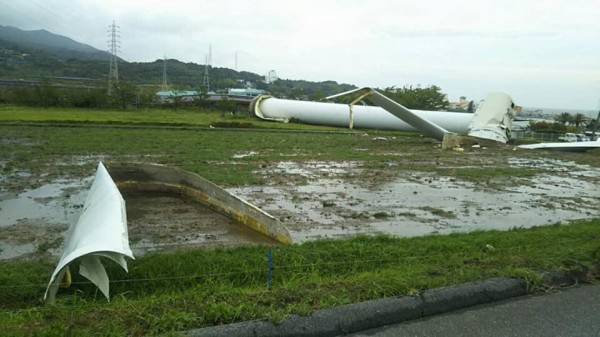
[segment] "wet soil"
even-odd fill
[[[263,161],[254,174],[262,176],[267,183],[259,186],[229,187],[229,191],[254,204],[280,219],[289,229],[295,242],[342,237],[363,233],[369,234],[384,233],[401,236],[412,236],[493,229],[505,230],[516,227],[528,227],[600,217],[600,169],[597,164],[587,165],[585,160],[570,160],[570,155],[515,151],[509,148],[468,150],[464,153],[439,152],[434,145],[424,144],[418,150],[408,148],[384,154],[388,159],[377,163],[357,161],[306,161],[300,157],[282,157],[280,161]],[[66,176],[60,172],[60,162],[48,167],[47,172],[35,176],[24,171],[0,174],[0,259],[26,258],[60,254],[61,245],[73,224],[77,221],[93,178],[91,169],[99,159],[78,156],[67,165],[82,165],[75,175]],[[124,193],[127,209],[130,242],[135,255],[157,250],[271,243],[268,239],[197,203],[169,195]],[[527,175],[486,175],[496,169],[535,172]],[[480,171],[480,178],[464,177],[457,173],[461,169]],[[258,152],[240,153],[234,160],[251,160]],[[424,156],[417,151],[431,151],[431,155]]]
[[[522,168],[544,168],[543,173],[527,178],[498,178],[493,181],[473,182],[431,173],[401,171],[385,178],[378,178],[377,170],[369,170],[376,178],[367,179],[357,163],[311,162],[302,163],[282,162],[255,172],[267,176],[277,175],[285,172],[293,182],[303,181],[296,176],[302,176],[307,183],[266,186],[254,186],[230,189],[234,193],[280,218],[290,231],[295,242],[340,237],[361,233],[384,233],[402,236],[410,236],[495,229],[504,230],[517,227],[530,227],[597,217],[600,215],[600,169],[565,161],[515,158],[508,158],[508,166]],[[348,179],[348,175],[360,178]]]
[[[200,246],[205,247],[211,247],[256,244],[275,244],[275,242],[261,234],[256,232],[197,202],[172,195],[157,193],[140,193],[124,192],[123,196],[126,201],[127,214],[130,244],[134,254],[141,254],[152,251],[187,248]]]
[[[282,162],[256,173],[270,176],[285,170],[293,182],[298,180],[296,174],[308,179],[303,185],[254,186],[230,189],[231,192],[253,203],[279,218],[290,230],[295,242],[345,236],[360,233],[384,233],[402,236],[409,236],[493,229],[505,230],[517,227],[529,227],[596,217],[600,206],[600,191],[597,179],[590,181],[585,177],[600,177],[600,170],[571,163],[548,163],[552,169],[559,167],[569,169],[561,174],[545,173],[529,178],[509,179],[504,183],[483,184],[422,172],[401,172],[390,178],[380,180],[367,178],[374,172],[362,170],[347,163],[319,162],[298,163]],[[540,165],[540,162],[515,159],[511,165],[527,166]],[[349,172],[353,172],[353,178],[345,178]]]
[[[162,193],[137,193],[121,191],[126,203],[128,230],[130,246],[135,256],[154,251],[191,248],[200,246],[204,248],[256,244],[277,244],[273,240],[258,233],[197,202],[176,196]],[[14,197],[0,201],[1,220],[0,225],[0,259],[24,258],[60,254],[60,247],[69,234],[69,228],[79,219],[92,178],[79,182],[63,182],[45,185],[37,189],[27,191]],[[71,192],[77,186],[77,194]]]

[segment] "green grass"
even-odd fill
[[[138,128],[127,129],[95,126],[58,127],[54,126],[0,125],[0,134],[11,141],[0,143],[0,149],[8,162],[3,168],[4,173],[19,171],[29,171],[37,175],[50,172],[50,178],[59,175],[87,176],[98,160],[113,161],[152,162],[179,167],[197,173],[218,184],[239,185],[261,183],[263,178],[253,173],[258,167],[274,161],[292,160],[362,161],[375,164],[386,158],[383,154],[390,145],[402,146],[413,141],[414,137],[398,136],[396,140],[384,143],[376,141],[369,137],[359,137],[354,134],[295,131],[236,130],[218,129],[197,130],[160,128],[156,129]],[[242,158],[232,158],[236,154],[251,152],[258,152],[253,156]],[[356,150],[367,147],[368,151]]]
[[[81,277],[76,276],[70,289],[60,291],[55,306],[44,306],[41,301],[53,264],[48,261],[36,261],[0,264],[0,309],[0,330],[15,335],[60,335],[68,333],[78,335],[137,335],[156,334],[246,320],[265,318],[278,322],[291,313],[307,314],[316,309],[390,296],[415,295],[426,289],[498,276],[519,277],[527,280],[532,290],[536,289],[538,279],[536,271],[587,268],[593,272],[591,277],[597,277],[600,255],[600,219],[569,225],[558,225],[529,229],[516,229],[506,232],[494,231],[413,238],[359,237],[348,240],[328,240],[274,248],[274,277],[272,290],[266,290],[266,259],[268,246],[209,250],[194,250],[148,255],[129,262],[130,272],[126,274],[110,263],[106,263],[111,280],[112,299],[110,303]],[[494,250],[485,249],[487,245],[494,246]]]
[[[270,122],[266,122],[249,116],[244,108],[234,115],[213,110],[208,110],[196,108],[189,108],[176,110],[170,109],[152,109],[118,110],[65,108],[45,108],[25,107],[6,105],[0,105],[0,122],[39,123],[51,124],[55,123],[80,125],[85,124],[103,124],[129,126],[172,126],[205,127],[211,126],[229,128],[253,128],[286,129],[327,130],[337,130],[331,127],[315,126]]]
[[[99,109],[39,108],[11,106],[0,106],[0,121],[7,122],[59,122],[90,123],[143,124],[184,125],[199,125],[208,126],[210,123],[220,119],[221,113],[201,110],[186,110],[152,109],[128,110],[119,111]]]

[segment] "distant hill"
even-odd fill
[[[109,60],[110,55],[108,52],[99,50],[89,45],[75,41],[67,37],[51,33],[45,30],[40,30],[26,31],[13,27],[0,25],[0,40],[18,45],[25,48],[40,50],[53,55],[60,60],[66,60],[70,58],[76,58],[84,60]]]
[[[14,83],[15,79],[28,81],[32,83],[39,81],[56,81],[66,79],[87,79],[86,85],[90,85],[90,81],[103,85],[107,82],[109,67],[110,54],[66,37],[54,34],[45,30],[27,31],[12,27],[0,26],[0,80],[9,80],[3,83]],[[209,70],[211,90],[251,86],[258,89],[262,89],[280,97],[315,99],[352,89],[356,87],[348,84],[339,84],[335,81],[313,82],[301,80],[279,80],[267,85],[261,75],[243,71],[239,72],[228,68],[211,67]],[[120,78],[123,81],[146,85],[154,85],[158,87],[162,82],[164,59],[151,62],[127,62],[121,59],[118,65]],[[171,58],[167,63],[168,84],[174,89],[197,89],[202,86],[205,66],[194,63],[185,63]]]

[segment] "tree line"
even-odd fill
[[[0,87],[0,103],[46,107],[113,108],[150,107],[165,105],[155,96],[163,81],[163,69],[166,65],[168,86],[173,90],[194,90],[202,93],[205,70],[208,70],[210,78],[210,90],[219,93],[223,93],[232,88],[244,88],[248,86],[263,90],[276,97],[294,99],[317,101],[327,96],[357,88],[350,84],[340,84],[334,81],[315,82],[300,80],[279,79],[271,83],[265,83],[262,76],[249,72],[217,67],[202,65],[190,62],[186,63],[173,59],[164,60],[160,59],[153,62],[127,62],[122,59],[119,63],[119,73],[121,81],[111,89],[112,95],[108,95],[108,61],[80,58],[67,53],[63,55],[56,51],[53,53],[0,39],[0,75],[3,80],[14,82],[23,79],[25,82]],[[427,87],[416,86],[392,87],[378,89],[385,94],[409,108],[427,110],[443,110],[448,107],[440,88],[434,85]],[[187,105],[196,106],[207,106],[211,104],[200,96],[191,102],[181,102],[175,96],[169,103],[176,108]]]
[[[227,100],[226,91],[222,91],[224,102],[213,102],[208,99],[208,95],[204,87],[191,88],[199,94],[189,100],[184,100],[178,96],[173,96],[167,102],[161,101],[156,94],[159,88],[155,85],[147,85],[121,81],[114,84],[109,93],[107,85],[90,84],[55,83],[47,81],[37,83],[21,84],[6,86],[0,86],[0,104],[8,104],[39,107],[64,107],[101,109],[106,108],[117,109],[163,107],[181,108],[186,107],[199,107],[232,110],[236,104]],[[282,98],[319,101],[327,95],[356,88],[349,85],[340,85],[332,81],[313,84],[307,81],[276,80],[271,86],[265,87],[271,95]],[[411,109],[430,110],[445,110],[449,105],[439,87],[433,85],[428,87],[420,87],[406,86],[401,88],[391,87],[379,89],[385,95]],[[230,86],[236,81],[229,81]]]
[[[532,131],[550,133],[580,132],[584,130],[597,131],[600,127],[598,119],[589,118],[582,113],[576,113],[572,114],[567,112],[563,112],[553,117],[555,122],[543,121],[530,121],[530,127]]]
[[[59,85],[48,83],[40,83],[31,85],[13,85],[0,87],[0,103],[17,105],[21,106],[44,107],[44,108],[53,107],[96,108],[96,109],[111,108],[146,107],[154,106],[157,103],[156,90],[130,83],[120,83],[115,85],[110,96],[108,93],[108,85],[92,86],[83,86]]]

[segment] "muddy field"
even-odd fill
[[[386,233],[402,236],[412,236],[463,231],[494,229],[506,230],[515,227],[528,227],[599,216],[600,205],[599,170],[567,162],[528,160],[509,158],[509,165],[516,167],[533,167],[546,166],[550,172],[510,182],[485,185],[433,174],[400,172],[387,181],[374,183],[360,174],[361,170],[359,163],[311,162],[305,163],[283,162],[255,173],[266,175],[297,175],[307,179],[307,183],[300,185],[255,186],[231,189],[231,191],[278,217],[289,227],[296,242],[343,236],[358,233]],[[357,173],[358,179],[341,178],[353,171]]]
[[[583,160],[571,160],[575,155],[556,155],[550,152],[533,153],[508,146],[467,148],[459,153],[441,153],[439,147],[428,143],[421,148],[432,152],[430,158],[415,164],[415,154],[409,150],[386,153],[386,160],[379,165],[357,161],[303,160],[301,156],[282,156],[280,160],[263,161],[253,173],[262,177],[266,183],[259,186],[227,187],[230,192],[260,207],[278,218],[288,227],[295,242],[341,237],[362,233],[386,233],[401,236],[412,236],[492,229],[504,230],[516,227],[528,227],[600,216],[600,168]],[[94,170],[86,169],[101,160],[110,160],[110,156],[59,157],[42,175],[22,170],[0,175],[0,260],[57,254],[70,226],[75,223],[82,209]],[[269,243],[267,239],[196,203],[167,195],[147,194],[125,194],[130,240],[135,254],[177,248]],[[56,168],[66,164],[82,166],[77,174],[63,175],[56,173]],[[260,155],[260,151],[238,152],[231,157],[231,161],[248,160]],[[530,174],[497,175],[498,169]],[[465,169],[476,173],[476,177],[464,174]],[[421,169],[407,169],[408,164],[417,165]],[[217,169],[222,162],[215,161],[213,166]],[[153,158],[145,157],[144,161],[153,163]],[[597,154],[576,154],[583,156],[597,156]],[[9,162],[0,162],[0,166],[7,166]]]

